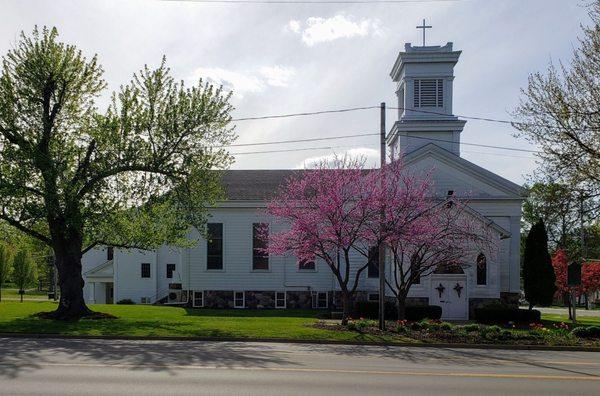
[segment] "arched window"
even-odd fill
[[[487,283],[487,261],[486,256],[482,253],[480,253],[477,257],[476,263],[477,263],[476,269],[477,279],[477,285],[486,285]]]

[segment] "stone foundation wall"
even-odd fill
[[[275,292],[269,291],[245,291],[245,307],[251,309],[271,309],[275,308]]]
[[[204,291],[204,306],[208,308],[216,308],[221,309],[234,307],[233,291]]]
[[[310,291],[287,291],[287,297],[286,295],[287,300],[286,307],[292,309],[312,309],[312,295]]]
[[[234,308],[234,290],[228,291],[204,290],[204,308],[224,309]],[[252,309],[275,309],[275,291],[245,291],[245,308]],[[286,291],[286,308],[293,309],[312,309],[312,291]],[[342,308],[341,292],[337,291],[328,291],[328,309],[341,312]],[[407,300],[407,305],[427,305],[430,300],[426,297],[409,297]],[[368,295],[373,292],[361,291],[357,291],[354,295],[353,304],[360,301],[368,301]],[[386,296],[386,301],[396,304],[396,299],[392,296]],[[190,299],[188,306],[192,307],[192,295],[190,292]]]

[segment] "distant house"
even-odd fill
[[[268,256],[259,253],[260,242],[255,233],[260,224],[272,222],[261,211],[278,186],[296,170],[231,170],[224,173],[223,182],[228,198],[210,210],[211,217],[207,226],[211,237],[210,241],[203,240],[197,230],[190,231],[190,238],[201,238],[194,248],[180,249],[164,246],[155,251],[122,250],[105,247],[89,251],[83,258],[85,297],[88,303],[112,303],[127,299],[139,304],[188,304],[194,307],[247,308],[335,308],[339,306],[336,283],[326,264],[318,261],[298,263],[294,257]],[[433,176],[437,196],[445,196],[451,190],[454,197],[469,197],[469,207],[495,231],[501,241],[499,252],[495,257],[487,257],[483,252],[472,257],[468,267],[458,273],[436,273],[423,279],[411,289],[410,298],[414,303],[430,303],[442,306],[444,319],[467,319],[470,309],[494,298],[516,303],[519,296],[519,242],[522,196],[521,187],[460,157],[460,136],[466,121],[460,120],[452,114],[453,70],[462,52],[452,50],[452,42],[442,46],[416,47],[406,43],[404,52],[400,52],[391,72],[398,98],[398,118],[387,137],[388,149],[395,154],[404,153],[405,164],[412,169],[434,170]],[[358,299],[377,300],[377,268],[369,268],[360,283]],[[354,259],[357,266],[365,261],[357,255]]]

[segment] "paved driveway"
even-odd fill
[[[555,314],[568,315],[568,308],[542,308],[544,307],[538,308],[536,307],[535,309],[543,313],[551,314]],[[586,310],[581,308],[577,308],[576,313],[579,316],[600,317],[600,310]]]

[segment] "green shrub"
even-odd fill
[[[498,336],[497,339],[504,340],[508,340],[512,338],[512,334],[511,331],[507,330],[501,330],[501,331]]]
[[[481,323],[498,323],[503,324],[509,322],[525,323],[540,322],[541,318],[541,313],[537,310],[532,310],[513,308],[499,307],[501,308],[493,307],[485,307],[481,308],[476,308],[474,312],[476,320]]]
[[[406,307],[406,319],[411,320],[420,320],[427,319],[440,320],[442,313],[442,309],[440,306],[432,305],[426,305],[422,306],[410,306]]]
[[[442,322],[439,326],[440,329],[443,330],[448,331],[452,330],[455,326],[451,323],[447,322]]]
[[[377,324],[377,322],[373,320],[361,318],[362,319],[356,320],[352,320],[348,322],[347,328],[350,330],[354,330],[359,331],[361,332],[370,327],[375,327]]]
[[[416,321],[428,318],[429,319],[440,319],[442,314],[442,310],[440,306],[425,305],[423,306],[407,306],[405,313],[406,319],[412,321]],[[373,319],[378,319],[379,307],[378,302],[370,301],[360,301],[355,303],[355,315],[358,316]],[[385,313],[386,319],[393,320],[397,320],[397,308],[395,303],[389,302],[385,302]]]
[[[587,327],[577,327],[572,330],[572,334],[580,338],[600,338],[600,326],[589,326]]]
[[[117,301],[116,305],[117,304],[122,305],[133,305],[136,303],[133,300],[129,299],[124,299]]]
[[[478,324],[472,323],[474,324],[468,324],[463,326],[462,328],[467,332],[476,332],[480,331],[481,327],[479,324]]]

